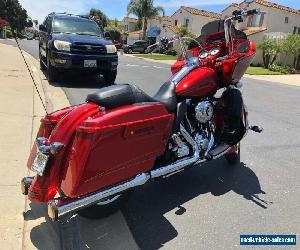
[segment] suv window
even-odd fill
[[[77,34],[82,35],[97,36],[102,37],[102,33],[98,25],[93,21],[87,19],[77,18],[73,18],[55,17],[53,23],[53,31],[54,33],[58,33]]]

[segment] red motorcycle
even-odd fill
[[[33,202],[48,202],[48,216],[55,221],[62,216],[77,212],[83,216],[94,218],[99,218],[115,211],[126,201],[131,190],[159,177],[167,177],[177,173],[191,166],[198,166],[205,162],[213,160],[224,155],[230,164],[239,163],[240,143],[249,128],[260,133],[259,127],[248,127],[247,112],[241,93],[237,88],[240,84],[240,80],[252,61],[256,51],[254,43],[248,40],[245,33],[235,30],[231,20],[242,20],[243,16],[256,14],[255,10],[246,12],[241,10],[236,12],[224,21],[224,31],[208,36],[203,46],[198,45],[186,51],[184,39],[178,38],[171,40],[173,44],[177,42],[183,59],[178,61],[172,68],[174,74],[159,90],[155,96],[151,97],[135,86],[123,84],[106,87],[93,94],[88,95],[86,103],[66,108],[45,116],[42,120],[36,141],[31,151],[27,166],[31,170],[36,173],[36,177],[25,177],[22,181],[22,192]],[[223,94],[219,97],[215,97],[215,92],[224,88]]]

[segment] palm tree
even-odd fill
[[[130,0],[130,1],[127,7],[127,13],[128,15],[132,14],[138,17],[139,20],[142,21],[143,27],[143,39],[146,39],[146,33],[148,22],[148,20],[155,17],[160,15],[161,13],[164,17],[165,13],[163,7],[159,6],[154,6],[153,4],[153,0]]]

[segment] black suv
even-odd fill
[[[78,71],[80,70],[98,73],[103,75],[104,81],[108,84],[114,83],[117,73],[118,60],[117,49],[112,43],[113,42],[104,39],[102,32],[98,25],[92,20],[69,14],[62,13],[64,14],[51,13],[46,18],[43,24],[39,26],[39,46],[40,66],[42,70],[48,69],[49,81],[55,81],[59,75],[60,72],[66,70]]]
[[[147,41],[141,40],[139,40],[135,42],[131,45],[127,45],[123,46],[123,50],[125,54],[126,53],[132,54],[134,52],[146,53],[148,52],[147,47],[151,44]]]

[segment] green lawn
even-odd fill
[[[133,56],[144,58],[156,60],[176,60],[177,58],[176,56],[161,54],[133,54]]]
[[[251,68],[250,66],[246,72],[246,74],[253,75],[283,75],[283,73],[279,72],[275,72],[268,69],[266,69],[262,67],[255,67],[251,66]]]

